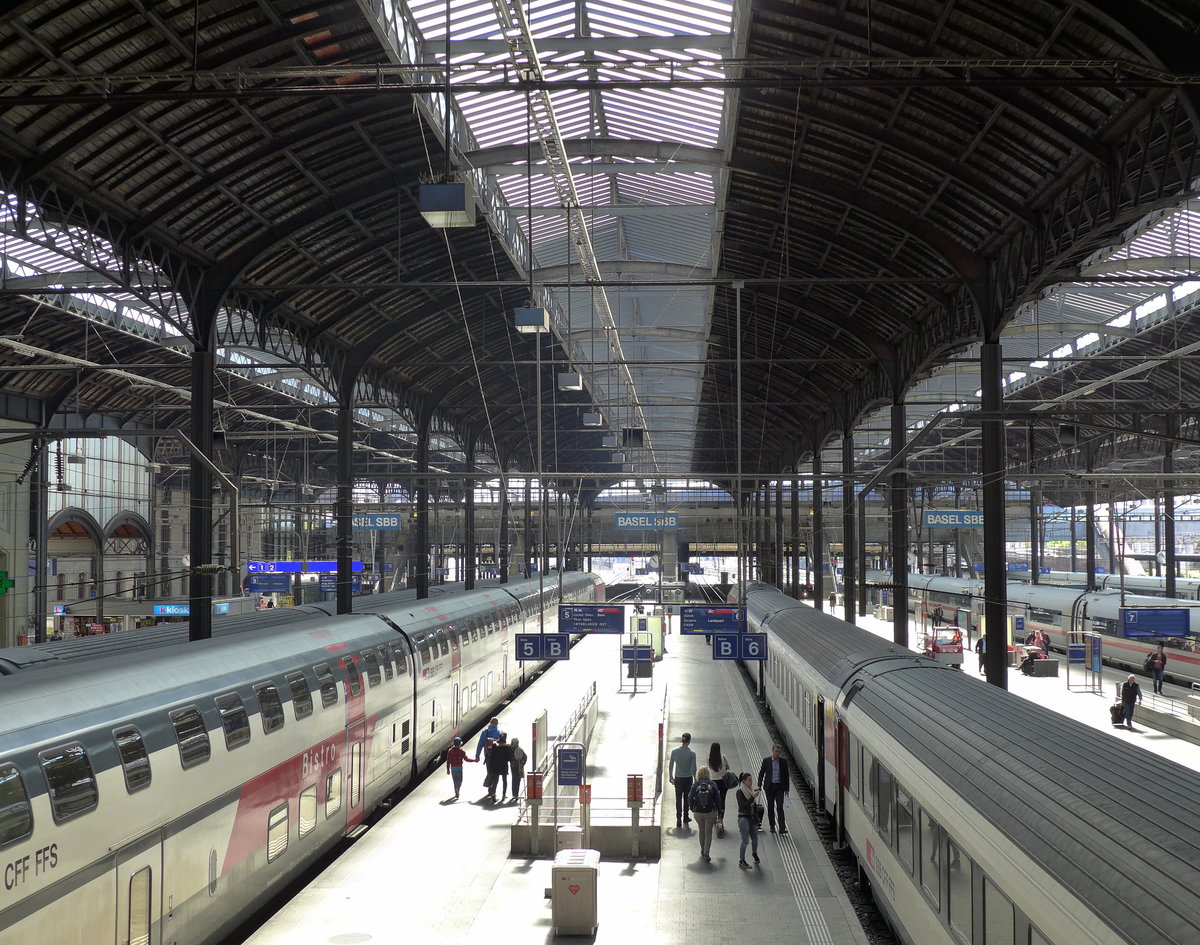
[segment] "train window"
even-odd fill
[[[891,846],[894,838],[893,829],[895,821],[894,811],[895,799],[893,789],[893,776],[887,768],[876,760],[874,764],[874,775],[876,798],[875,820],[881,835]]]
[[[874,777],[874,758],[870,751],[864,746],[862,750],[862,765],[861,769],[862,785],[862,803],[873,820],[876,807],[876,785]]]
[[[285,719],[282,703],[277,688],[273,682],[266,682],[254,686],[254,690],[258,698],[263,729],[264,733],[269,734],[283,727]]]
[[[299,672],[286,674],[285,679],[289,687],[293,708],[294,718],[298,721],[311,716],[313,712],[313,704],[312,695],[307,682],[303,674]]]
[[[401,749],[402,754],[408,752],[409,748],[410,728],[411,728],[410,720],[406,719],[402,721],[401,729],[402,741]]]
[[[948,856],[947,911],[951,929],[966,943],[973,942],[972,883],[972,863],[970,859],[953,840],[948,840],[947,845]]]
[[[454,652],[458,652],[459,648],[458,629],[452,625],[448,628],[448,638],[451,650]]]
[[[329,774],[326,779],[325,815],[327,819],[338,813],[341,809],[342,791],[342,773],[340,768]]]
[[[442,657],[448,656],[449,651],[449,646],[445,630],[440,630],[437,635],[438,646]]]
[[[1060,612],[1046,610],[1038,608],[1030,608],[1029,613],[1029,617],[1030,621],[1046,624],[1057,627],[1062,615]]]
[[[145,867],[132,875],[129,882],[127,926],[124,941],[132,945],[146,945],[150,942],[152,893],[151,888],[151,867]]]
[[[0,848],[28,837],[32,831],[32,812],[28,797],[20,774],[13,764],[0,766]]]
[[[918,858],[921,887],[935,909],[940,910],[941,901],[940,888],[941,834],[937,823],[922,808],[919,813],[920,831],[920,849]]]
[[[249,743],[251,735],[247,712],[241,698],[235,693],[229,693],[216,697],[215,703],[219,713],[224,733],[227,750],[232,750]]]
[[[848,776],[850,794],[857,799],[860,795],[860,743],[856,736],[850,733],[849,738],[848,763],[849,767]]]
[[[48,789],[55,823],[60,823],[95,809],[98,803],[98,791],[91,763],[86,751],[80,743],[75,742],[39,752],[39,757]]]
[[[382,678],[377,656],[373,650],[369,649],[362,651],[361,656],[366,668],[366,675],[369,683],[372,688],[377,687],[381,684]]]
[[[302,839],[315,829],[317,821],[317,788],[315,784],[307,787],[300,793],[298,807],[298,836]]]
[[[182,767],[187,769],[207,761],[210,756],[210,747],[208,733],[202,715],[194,705],[170,712],[170,716],[176,735],[180,754]]]
[[[391,644],[392,653],[395,655],[397,676],[404,676],[407,672],[407,658],[404,648],[399,644]]]
[[[485,698],[491,698],[493,691],[493,673],[489,672],[486,677],[486,693]]]
[[[215,848],[210,848],[210,852],[208,858],[208,874],[207,893],[211,897],[216,895],[218,884],[217,853]]]
[[[431,647],[431,635],[426,634],[419,639],[418,644],[421,660],[424,665],[428,665],[434,657]]]
[[[983,914],[984,932],[983,945],[1015,945],[1015,926],[1013,905],[1008,899],[992,882],[988,877],[983,876]]]
[[[914,820],[913,816],[914,806],[911,796],[897,784],[896,789],[895,825],[896,829],[896,847],[899,860],[909,874],[913,871],[914,840],[913,836]]]
[[[120,757],[128,793],[132,793],[150,784],[152,774],[148,756],[141,733],[136,727],[128,726],[114,731],[113,738]]]
[[[379,655],[381,667],[384,673],[385,681],[391,681],[393,678],[393,670],[390,657],[386,648],[381,645],[377,651]]]
[[[313,667],[321,695],[323,709],[338,704],[338,691],[335,679],[328,665],[323,663]]]
[[[340,663],[346,673],[350,696],[355,697],[360,696],[362,689],[361,679],[356,661],[352,655],[348,655],[340,660]]]
[[[267,862],[273,861],[285,852],[288,845],[289,833],[289,804],[285,802],[271,811],[269,815],[267,829]]]

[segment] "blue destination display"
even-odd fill
[[[214,615],[228,614],[230,611],[230,604],[227,602],[223,603],[217,603],[213,605],[213,609]]]
[[[636,645],[626,644],[621,646],[621,663],[634,663],[653,662],[653,647],[649,645]]]
[[[557,752],[558,785],[567,786],[579,786],[583,784],[583,749],[574,747],[558,747]]]
[[[337,577],[336,573],[321,573],[319,577],[319,589],[323,592],[336,592],[337,586]],[[351,577],[351,592],[355,594],[361,593],[362,587],[362,580],[360,576],[355,575]]]
[[[292,589],[292,577],[287,574],[259,574],[249,576],[247,580],[247,589],[252,592],[265,593],[289,593]]]
[[[684,605],[680,609],[681,622],[680,627],[681,634],[739,633],[742,624],[740,608],[732,605],[724,606]]]
[[[623,632],[624,614],[624,607],[613,605],[560,605],[558,617],[559,630],[568,634],[599,633],[608,633],[619,634]]]
[[[285,574],[333,572],[337,572],[337,561],[309,561],[306,566],[303,562],[285,561],[248,561],[247,566],[248,574],[263,573]],[[362,572],[364,568],[361,560],[351,561],[351,571],[356,572]]]
[[[556,660],[570,659],[569,635],[565,633],[552,633],[550,634],[517,634],[515,638],[516,658],[520,662],[529,661]]]
[[[679,529],[679,517],[678,513],[672,512],[668,513],[614,513],[614,528],[620,530],[642,530]]]
[[[153,613],[156,616],[190,616],[190,604],[167,604],[163,605],[153,605]]]
[[[926,510],[924,514],[924,528],[983,528],[983,512],[972,510],[937,509],[939,510]]]
[[[1190,610],[1183,608],[1120,608],[1122,632],[1125,637],[1152,636],[1174,636],[1185,637],[1190,635]]]

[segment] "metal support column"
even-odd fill
[[[335,513],[336,525],[335,554],[336,558],[336,611],[339,615],[352,613],[353,508],[353,407],[352,396],[344,395],[338,406],[337,415],[338,433],[336,474],[337,478],[336,491],[337,496]]]
[[[465,468],[467,475],[464,481],[464,519],[462,557],[464,573],[463,577],[465,590],[475,589],[479,556],[476,541],[476,522],[475,481],[471,474],[475,471],[476,455],[473,441],[465,451]]]
[[[812,547],[810,551],[813,573],[813,595],[814,607],[819,610],[824,610],[826,606],[824,574],[825,560],[825,546],[823,528],[823,490],[820,448],[819,443],[815,450],[812,462]]]
[[[509,582],[509,533],[511,506],[509,499],[508,481],[507,476],[502,476],[500,480],[501,490],[500,499],[498,543],[496,550],[496,556],[500,583],[505,584]]]
[[[416,459],[416,486],[414,500],[415,532],[412,556],[416,594],[417,599],[429,598],[430,566],[429,500],[428,460],[430,428],[430,418],[425,416],[419,426]]]
[[[1163,467],[1163,536],[1165,581],[1164,588],[1165,598],[1176,598],[1176,580],[1177,576],[1175,522],[1176,511],[1175,506],[1175,483],[1171,476],[1173,472],[1173,441],[1167,438],[1164,442]],[[1177,434],[1177,416],[1173,413],[1166,416],[1165,431],[1169,438]]]
[[[213,563],[213,480],[211,471],[202,459],[193,455],[190,462],[189,499],[190,523],[189,546],[189,640],[210,639],[212,629],[212,615],[213,575],[199,569]],[[208,331],[205,339],[196,339],[191,361],[191,439],[203,457],[211,459],[214,445],[214,400],[212,396],[215,354],[214,332]]]
[[[898,646],[907,647],[909,638],[908,629],[908,474],[900,467],[892,473],[890,495],[891,517],[891,550],[893,578],[893,639]],[[905,408],[902,402],[892,404],[890,419],[890,440],[892,456],[896,457],[904,447],[907,437]]]
[[[1095,530],[1096,530],[1095,515],[1096,496],[1094,486],[1091,479],[1085,491],[1085,556],[1084,569],[1086,573],[1086,588],[1093,591],[1096,586],[1095,574],[1096,564]],[[1091,463],[1089,462],[1089,473],[1091,470]]]
[[[856,580],[855,529],[855,499],[853,479],[854,469],[854,448],[852,431],[847,430],[843,433],[842,446],[842,463],[843,571],[844,619],[852,624],[856,622],[856,609],[854,605],[854,592]]]
[[[786,592],[785,571],[784,522],[783,478],[776,480],[775,497],[775,530],[773,546],[773,559],[772,566],[775,572],[775,585],[782,591]]]
[[[801,599],[800,558],[799,550],[800,542],[800,481],[799,477],[793,477],[791,481],[792,496],[790,506],[790,552],[791,596],[797,600]]]
[[[528,578],[532,577],[534,557],[532,494],[532,481],[528,476],[525,481],[524,504],[524,576]]]
[[[984,524],[983,547],[984,577],[984,618],[987,650],[985,666],[987,682],[1001,688],[1007,688],[1007,638],[1005,481],[1005,435],[1003,419],[1003,368],[1000,342],[990,341],[981,345],[981,404],[984,413],[993,419],[983,421],[981,430],[982,448],[981,452],[982,506]]]

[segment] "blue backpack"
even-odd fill
[[[716,788],[711,780],[700,780],[692,787],[689,797],[689,806],[691,811],[697,813],[706,813],[716,810]]]

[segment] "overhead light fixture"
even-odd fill
[[[603,423],[602,415],[598,412],[584,412],[582,415],[582,424],[586,427],[601,427]],[[615,436],[613,444],[615,447]]]
[[[81,454],[67,454],[66,460],[68,464],[76,465],[85,464],[85,456]]]
[[[602,437],[602,447],[612,448],[617,446],[617,439],[616,435],[610,434]]]
[[[420,213],[432,227],[441,228],[474,227],[476,221],[475,214],[475,203],[465,182],[424,183],[419,186],[418,204]]]
[[[578,391],[583,389],[583,383],[581,374],[577,372],[562,372],[558,374],[558,386],[561,391]]]
[[[615,452],[611,454],[611,462],[615,464],[623,464],[625,461],[625,454],[622,452]]]
[[[634,463],[624,463],[622,466],[622,472],[627,473],[632,473],[634,470]]]
[[[514,312],[514,323],[517,331],[521,333],[534,333],[545,332],[549,330],[549,324],[546,310],[542,308],[517,308]]]

